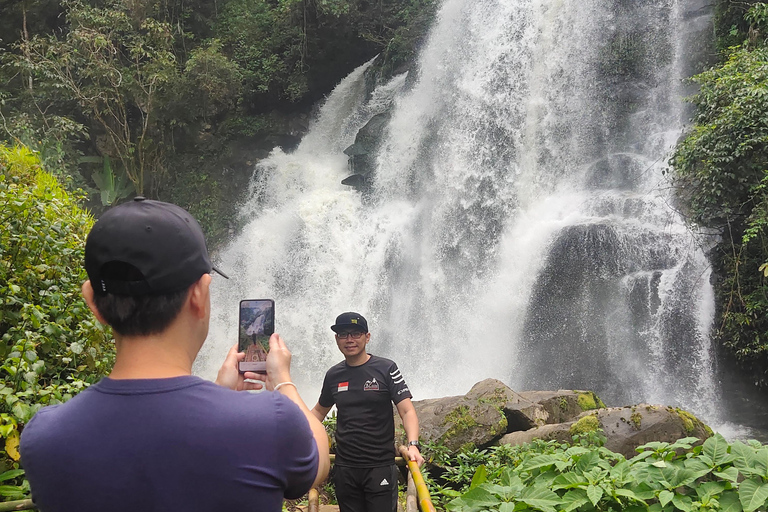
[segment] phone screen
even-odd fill
[[[239,372],[248,371],[262,373],[266,373],[266,359],[269,349],[269,338],[274,332],[274,301],[270,299],[241,300],[239,311],[239,338],[238,343],[239,351],[246,354],[245,360],[239,363]]]

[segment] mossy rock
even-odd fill
[[[600,425],[599,421],[596,416],[592,415],[588,415],[583,417],[577,421],[569,428],[569,432],[571,435],[584,434],[596,431],[600,429]]]
[[[436,441],[447,447],[450,452],[457,453],[463,448],[470,446],[480,448],[490,445],[506,433],[508,423],[503,411],[500,407],[492,403],[469,399],[463,396],[456,396],[413,402],[419,419],[420,427],[420,437],[422,442]],[[396,427],[401,424],[399,415],[395,414]]]

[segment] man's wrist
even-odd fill
[[[409,449],[412,445],[413,446],[420,450],[420,444],[418,440],[408,441],[408,447]]]

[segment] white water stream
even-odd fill
[[[688,14],[694,0],[581,0],[445,0],[420,58],[412,87],[402,74],[366,97],[363,65],[338,84],[299,147],[288,155],[278,148],[257,166],[248,204],[241,213],[250,221],[242,232],[217,258],[232,280],[214,280],[212,332],[198,362],[197,373],[212,379],[229,346],[236,342],[237,305],[241,298],[273,298],[276,302],[276,326],[294,354],[293,376],[310,408],[315,403],[325,371],[341,359],[329,328],[338,313],[353,310],[367,317],[372,334],[369,352],[396,360],[417,399],[466,393],[473,383],[492,376],[517,389],[593,388],[610,405],[645,402],[683,406],[713,423],[721,422],[709,334],[714,312],[709,266],[701,244],[674,209],[672,193],[662,170],[683,127],[682,73],[692,32],[700,29],[701,17]],[[344,150],[371,117],[387,110],[392,114],[379,148],[369,194],[340,184],[351,173]]]

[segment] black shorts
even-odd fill
[[[370,468],[363,468],[340,466],[335,466],[333,479],[340,512],[395,512],[397,508],[398,490],[398,478],[399,472],[396,464],[386,466]]]

